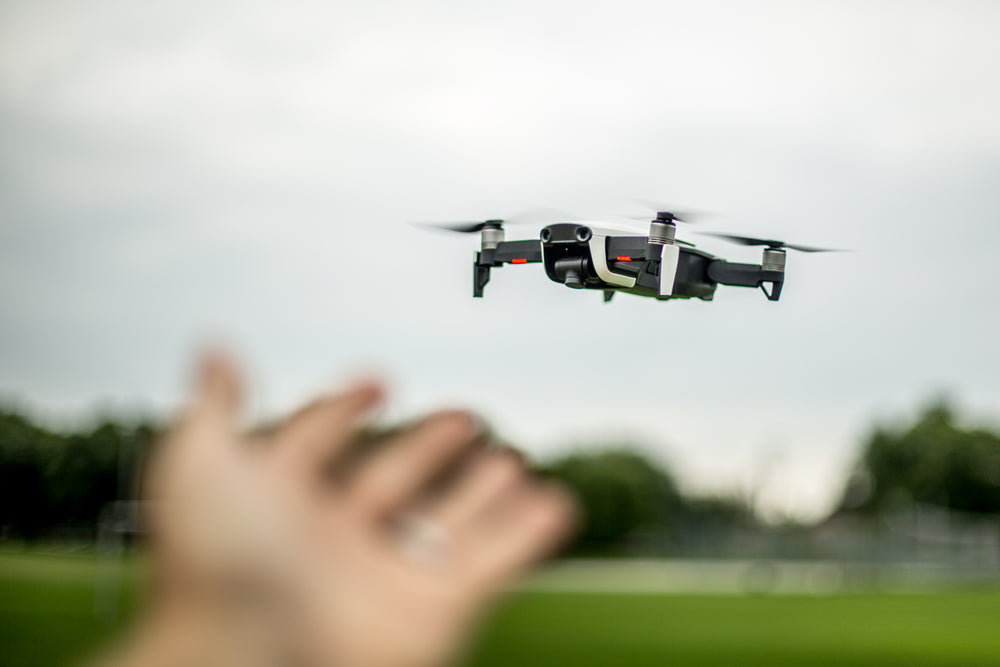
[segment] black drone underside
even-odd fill
[[[482,298],[493,269],[509,264],[542,263],[549,279],[575,289],[601,290],[608,302],[617,291],[664,300],[697,298],[706,301],[712,301],[717,285],[760,288],[770,301],[779,300],[785,276],[786,249],[818,253],[827,249],[788,244],[781,241],[726,234],[709,233],[734,243],[764,247],[761,264],[734,263],[714,256],[676,238],[676,223],[681,219],[670,212],[659,212],[649,224],[649,233],[645,236],[632,236],[601,228],[599,223],[560,222],[542,227],[538,239],[506,241],[502,220],[497,219],[474,223],[461,223],[442,226],[453,231],[482,234],[482,246],[474,258],[473,295]]]

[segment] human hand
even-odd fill
[[[150,471],[153,540],[160,606],[174,610],[168,617],[206,618],[223,630],[215,645],[235,644],[234,663],[333,665],[357,667],[431,667],[457,656],[475,619],[492,597],[566,538],[572,523],[572,507],[562,490],[532,480],[514,455],[483,444],[479,425],[470,415],[455,411],[434,413],[359,459],[347,455],[383,395],[379,385],[367,381],[314,402],[265,435],[245,436],[237,428],[241,389],[235,368],[220,356],[204,361],[193,406],[162,443]],[[445,484],[440,473],[451,468]]]

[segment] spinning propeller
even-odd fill
[[[705,217],[705,213],[696,211],[686,210],[679,210],[676,208],[660,202],[642,199],[634,199],[633,201],[649,211],[646,215],[638,216],[625,216],[627,219],[648,221],[652,215],[657,221],[666,222],[681,222],[690,224],[697,222]]]
[[[778,240],[766,239],[716,232],[699,232],[703,234],[717,237],[739,245],[752,246],[765,246],[771,249],[791,249],[803,252],[840,252],[840,249],[821,248],[787,243]]]
[[[488,229],[502,230],[505,224],[527,224],[550,223],[554,221],[571,221],[579,219],[579,217],[561,210],[546,208],[539,208],[527,210],[505,218],[498,218],[479,221],[429,222],[414,223],[418,225],[461,233],[476,233]]]
[[[488,228],[501,228],[505,220],[501,219],[492,219],[479,222],[464,222],[442,223],[415,223],[422,226],[431,227],[462,233],[476,233]]]

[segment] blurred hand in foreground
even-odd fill
[[[483,444],[484,437],[476,419],[459,411],[434,413],[360,457],[356,445],[383,393],[377,383],[363,382],[314,402],[265,434],[241,435],[237,426],[241,389],[237,373],[228,360],[215,355],[202,362],[194,403],[157,449],[148,477],[155,584],[149,612],[132,642],[116,659],[126,665],[333,665],[347,667],[424,667],[445,664],[459,656],[474,621],[492,597],[566,538],[572,523],[572,506],[560,490],[531,479],[515,455]]]

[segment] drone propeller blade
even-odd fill
[[[569,213],[551,208],[537,208],[526,210],[505,218],[495,218],[477,222],[473,221],[443,222],[426,222],[412,223],[419,226],[458,232],[463,233],[475,233],[487,228],[495,228],[502,229],[504,225],[513,224],[535,224],[550,223],[556,221],[571,221],[579,218]]]
[[[446,223],[432,222],[424,222],[412,223],[418,226],[442,230],[452,231],[462,233],[476,233],[488,227],[493,227],[500,228],[504,221],[500,219],[478,222],[450,222]]]
[[[751,246],[762,245],[768,245],[773,242],[752,237],[741,236],[732,234],[717,232],[701,232],[702,234],[724,239],[736,244]]]
[[[718,237],[733,243],[749,246],[765,246],[773,248],[786,248],[804,252],[838,252],[843,250],[838,249],[822,248],[793,244],[789,244],[782,241],[770,239],[766,239],[716,232],[699,232],[703,234]]]
[[[793,249],[802,252],[814,253],[817,252],[844,252],[844,249],[823,248],[793,244],[784,244],[785,248]]]
[[[684,222],[689,224],[697,222],[707,216],[704,212],[691,210],[682,210],[664,203],[651,200],[641,199],[636,198],[632,201],[649,210],[650,214],[655,217],[657,213],[668,212],[672,214],[675,221]],[[642,220],[649,220],[650,215],[644,216],[627,216],[631,219]]]

